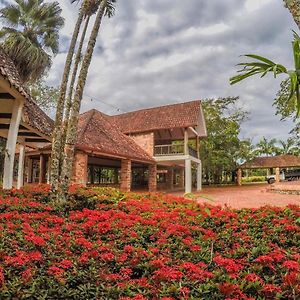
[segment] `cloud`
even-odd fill
[[[165,104],[212,97],[240,96],[240,105],[251,113],[250,118],[242,127],[242,136],[257,139],[263,136],[270,137],[285,138],[292,127],[290,122],[280,122],[280,118],[275,115],[275,110],[272,104],[280,83],[280,79],[274,80],[271,76],[263,79],[253,78],[234,86],[229,86],[229,78],[236,73],[236,64],[243,59],[238,56],[245,53],[258,53],[292,67],[291,30],[296,28],[292,18],[282,1],[272,0],[228,0],[224,1],[214,0],[191,0],[187,1],[177,0],[118,0],[116,7],[116,15],[111,19],[105,19],[102,25],[90,70],[84,99],[82,105],[82,111],[95,108],[109,114],[125,111]],[[58,84],[60,80],[67,47],[76,19],[78,7],[71,5],[66,1],[60,0],[66,21],[61,41],[61,53],[54,59],[54,63],[49,75],[49,82]]]

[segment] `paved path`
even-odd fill
[[[215,205],[229,206],[236,209],[243,208],[257,208],[265,205],[278,206],[285,206],[289,204],[293,204],[300,205],[300,195],[290,195],[267,192],[268,184],[260,184],[258,185],[247,185],[240,187],[236,186],[224,187],[209,187],[205,188],[200,192],[193,193],[197,196],[197,200],[201,203],[209,203]],[[183,195],[183,192],[175,192],[174,195]]]

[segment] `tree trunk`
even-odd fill
[[[90,16],[88,16],[86,20],[84,28],[82,33],[80,43],[77,52],[75,60],[74,67],[73,71],[69,88],[68,97],[67,96],[66,107],[65,116],[64,118],[66,122],[68,122],[70,114],[70,110],[72,105],[72,101],[74,85],[75,83],[78,70],[80,63],[82,52],[82,50],[84,43],[85,38],[89,23],[90,20]]]
[[[300,0],[284,0],[285,6],[288,8],[294,19],[294,20],[300,30]]]
[[[104,12],[107,4],[107,0],[103,0],[98,10],[93,28],[90,37],[84,58],[81,67],[76,88],[76,92],[74,96],[73,104],[72,105],[70,118],[68,126],[66,140],[63,163],[61,179],[62,186],[62,190],[66,196],[67,189],[72,175],[72,170],[75,146],[76,142],[77,134],[77,127],[79,114],[83,92],[85,86],[89,68],[92,58],[93,53],[101,23]]]
[[[72,104],[73,91],[80,62],[82,53],[82,50],[84,43],[85,38],[89,23],[90,19],[90,16],[88,16],[85,23],[84,29],[83,29],[79,45],[75,59],[74,68],[72,74],[69,90],[66,103],[66,108],[65,112],[64,117],[63,131],[61,139],[61,153],[65,152],[64,151],[65,144],[67,131],[69,120],[70,115],[70,111]]]
[[[51,165],[50,177],[51,189],[53,194],[57,194],[58,189],[59,185],[60,167],[61,157],[61,132],[63,117],[65,103],[65,99],[70,71],[77,40],[82,22],[83,18],[83,12],[81,8],[79,14],[77,21],[73,34],[66,61],[64,71],[60,88],[60,93],[59,98],[57,103],[56,114],[54,129],[52,140]]]

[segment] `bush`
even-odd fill
[[[242,182],[246,183],[257,182],[262,182],[266,181],[266,177],[264,176],[251,176],[247,177],[243,177],[242,179]]]
[[[0,226],[1,230],[0,251],[0,299],[191,299],[298,299],[300,295],[299,260],[299,237],[300,209],[297,205],[284,208],[270,208],[234,210],[198,204],[194,201],[176,197],[156,194],[142,194],[122,193],[114,189],[83,189],[76,187],[71,191],[78,202],[95,198],[94,209],[85,208],[81,210],[71,211],[64,215],[60,214],[49,204],[35,201],[28,193],[26,197],[6,196],[0,198]]]

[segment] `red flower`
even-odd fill
[[[64,269],[68,269],[72,267],[73,265],[72,261],[65,259],[60,262],[60,267]]]
[[[27,269],[21,273],[21,276],[24,283],[28,283],[31,279],[33,276],[32,269],[28,268],[30,269]]]
[[[297,286],[295,285],[300,284],[300,277],[298,272],[292,272],[288,274],[287,273],[284,277],[284,280],[285,284],[289,285],[290,286]]]
[[[254,273],[250,273],[245,276],[245,280],[249,282],[258,282],[262,283],[262,279],[256,274]]]
[[[154,279],[158,280],[159,281],[175,281],[179,280],[183,278],[183,273],[175,268],[169,267],[164,267],[154,272]]]
[[[5,280],[4,277],[4,273],[2,268],[0,268],[0,286],[2,286],[3,285]]]
[[[107,252],[109,253],[104,253],[100,255],[100,259],[104,261],[110,261],[114,260],[115,257],[113,253]]]
[[[283,267],[288,268],[286,269],[295,271],[299,270],[299,266],[300,267],[298,262],[290,260],[288,260],[283,263]]]
[[[268,296],[274,295],[275,294],[280,293],[282,292],[281,288],[272,284],[265,284],[263,287],[263,293],[267,295]]]
[[[273,258],[267,255],[263,255],[258,257],[255,259],[255,262],[262,263],[260,264],[266,265],[270,264],[274,261]]]
[[[230,296],[232,294],[238,289],[239,289],[239,286],[235,284],[232,284],[228,282],[224,282],[219,284],[219,288],[220,292],[226,296]]]
[[[47,272],[49,275],[53,275],[55,277],[60,277],[64,274],[64,270],[58,267],[52,266],[50,267],[49,267]]]

